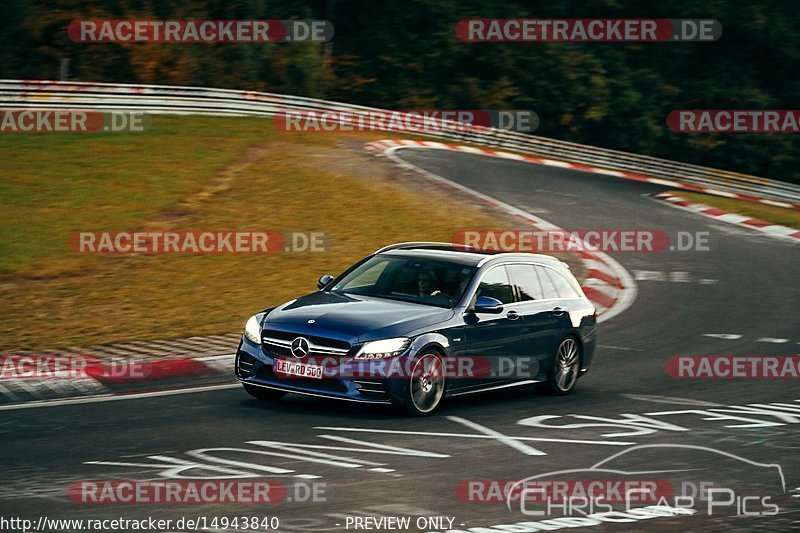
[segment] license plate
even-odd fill
[[[276,374],[287,376],[322,379],[322,366],[289,361],[280,359],[276,359],[274,363],[274,370]]]

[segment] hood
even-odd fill
[[[318,336],[346,341],[352,344],[376,339],[407,335],[418,329],[445,321],[453,316],[453,310],[418,304],[365,296],[336,294],[329,292],[316,292],[279,306],[270,313],[262,326],[266,329],[275,329],[293,333]]]

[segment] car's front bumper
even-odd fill
[[[335,365],[326,365],[326,371],[322,379],[279,376],[272,370],[276,357],[263,352],[261,346],[253,343],[243,336],[235,357],[235,371],[237,379],[241,382],[249,385],[305,395],[376,404],[400,403],[404,390],[408,386],[407,381],[397,378],[389,378],[386,372],[381,371],[384,365],[373,365],[368,373],[354,371],[353,366],[359,364],[344,356]]]

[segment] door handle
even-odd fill
[[[508,319],[513,320],[517,320],[520,316],[516,311],[512,310],[510,310],[506,315]]]
[[[564,309],[559,307],[555,307],[553,310],[553,315],[556,316],[561,316],[565,314],[565,310]]]

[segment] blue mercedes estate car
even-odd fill
[[[415,417],[431,414],[446,397],[541,382],[554,394],[568,394],[592,361],[595,345],[597,313],[565,263],[550,256],[525,253],[497,253],[443,243],[404,243],[387,246],[364,258],[338,276],[322,275],[317,284],[320,290],[255,314],[247,323],[235,359],[235,374],[252,397],[275,401],[290,393],[361,402],[396,405]]]

